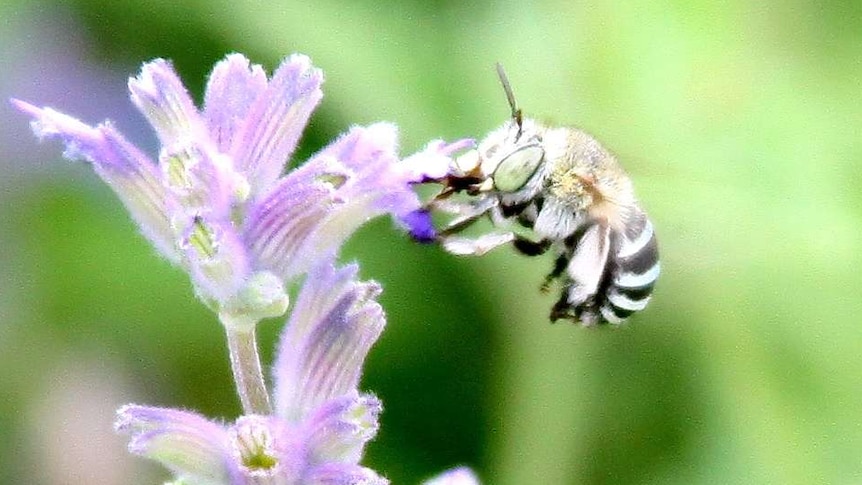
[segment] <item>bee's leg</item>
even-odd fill
[[[501,245],[511,242],[515,237],[513,233],[494,233],[474,238],[459,237],[455,235],[466,229],[495,208],[497,200],[491,197],[487,197],[471,203],[437,199],[432,201],[429,207],[453,214],[458,216],[447,225],[438,231],[437,240],[447,252],[458,255],[481,255]]]
[[[449,235],[445,235],[440,238],[440,241],[445,250],[453,254],[460,255],[471,255],[480,256],[498,247],[512,242],[516,237],[514,233],[509,232],[507,233],[493,233],[475,238],[466,238]]]
[[[488,213],[493,207],[495,200],[489,198],[473,203],[455,202],[435,199],[425,207],[430,210],[438,210],[458,216],[438,231],[438,239],[442,240],[449,236],[460,232],[472,225],[480,218]]]
[[[433,208],[442,210],[459,216],[438,232],[438,240],[447,252],[458,255],[482,255],[495,248],[511,242],[516,238],[515,234],[510,232],[502,233],[493,233],[474,238],[458,237],[456,235],[473,224],[482,217],[496,211],[498,202],[495,197],[486,197],[472,203],[462,203],[444,200],[438,200],[432,201]]]
[[[438,232],[441,237],[446,237],[458,233],[467,228],[494,209],[497,202],[495,198],[487,198],[471,203],[440,200],[433,200],[427,207],[428,209],[439,210],[457,216]]]
[[[445,238],[462,231],[473,224],[485,214],[484,212],[468,215],[457,218],[439,231],[440,237]]]
[[[569,298],[569,292],[572,287],[566,287],[563,290],[560,298],[552,308],[549,318],[551,323],[555,323],[557,319],[569,319],[586,327],[591,327],[604,322],[601,317],[596,304],[595,298],[591,298],[581,304],[573,305]]]
[[[551,241],[546,239],[541,240],[537,242],[522,236],[516,234],[513,244],[514,248],[521,253],[528,256],[536,256],[544,253],[551,247]]]
[[[549,239],[544,239],[537,242],[516,234],[513,244],[516,250],[528,256],[534,256],[543,254],[551,247],[552,243]],[[564,272],[568,265],[570,258],[565,252],[556,259],[554,267],[550,273],[545,278],[540,288],[540,292],[547,293],[549,290],[550,284]]]
[[[466,203],[462,201],[456,201],[438,196],[427,203],[425,208],[429,210],[437,211],[449,214],[460,215],[466,212],[469,212],[473,210],[474,204]]]
[[[571,306],[568,302],[567,296],[567,292],[564,290],[560,298],[552,308],[549,317],[551,323],[555,323],[559,319],[565,318],[570,319],[574,319],[575,317]]]
[[[568,255],[566,253],[562,254],[556,259],[554,267],[550,273],[545,278],[540,288],[540,292],[547,293],[552,282],[563,274],[568,266],[570,259]]]
[[[447,198],[448,194],[444,197],[438,196],[427,203],[425,209],[432,210],[464,217],[469,217],[473,215],[485,213],[491,210],[497,204],[497,200],[492,197],[485,197],[471,202],[467,202],[462,200],[452,200]]]

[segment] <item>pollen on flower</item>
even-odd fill
[[[165,175],[165,184],[179,194],[184,194],[193,187],[193,182],[191,176],[191,170],[193,165],[197,163],[198,158],[191,155],[187,149],[182,151],[173,153],[165,151],[160,155],[160,162]]]
[[[337,189],[343,186],[348,180],[348,176],[344,174],[330,173],[323,173],[316,177],[316,180],[330,185],[333,189]]]
[[[218,242],[215,233],[211,227],[206,224],[202,217],[195,215],[192,226],[191,231],[186,241],[189,246],[195,249],[197,253],[207,258],[214,258],[218,250]]]
[[[378,427],[377,417],[381,410],[380,402],[376,399],[367,399],[355,402],[348,410],[345,417],[347,421],[355,427],[356,434],[369,439],[376,434]]]
[[[231,435],[232,447],[243,469],[251,476],[270,476],[275,472],[279,464],[275,449],[273,445],[274,441],[270,430],[263,418],[256,416],[246,416],[238,420]]]
[[[234,173],[233,180],[233,194],[236,201],[243,203],[247,201],[251,193],[251,185],[246,177],[239,173]]]

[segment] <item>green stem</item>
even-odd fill
[[[243,330],[227,327],[226,331],[232,370],[238,394],[245,414],[270,415],[272,411],[266,386],[263,376],[256,341],[255,332],[253,327],[249,330]]]

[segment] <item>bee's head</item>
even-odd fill
[[[470,152],[459,158],[457,164],[462,173],[478,178],[481,182],[475,185],[473,190],[477,192],[489,191],[508,192],[516,192],[524,187],[540,167],[544,157],[541,137],[543,128],[532,120],[523,118],[521,111],[517,106],[508,80],[502,67],[498,62],[497,70],[512,111],[512,119],[483,139],[476,150]]]

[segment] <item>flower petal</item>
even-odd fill
[[[435,140],[428,143],[421,151],[406,158],[399,164],[406,174],[408,181],[415,183],[442,179],[452,171],[452,162],[451,155],[458,151],[475,147],[475,139],[463,139],[452,143],[446,143],[441,140]]]
[[[358,463],[362,457],[365,444],[374,438],[379,428],[378,418],[383,409],[379,399],[372,395],[360,395],[355,391],[344,396],[333,399],[319,407],[315,411],[306,421],[304,430],[306,445],[309,451],[309,463],[313,465],[329,462]]]
[[[238,171],[245,173],[253,190],[258,193],[268,188],[280,175],[289,157],[295,149],[299,138],[312,112],[322,97],[321,85],[323,78],[322,72],[312,66],[309,58],[295,53],[283,62],[275,72],[267,88],[251,106],[244,125],[233,141],[231,152]]]
[[[453,469],[424,482],[423,485],[479,485],[480,483],[477,477],[469,468],[463,467],[459,467],[454,469]]]
[[[231,484],[242,483],[239,468],[232,453],[230,437],[225,429],[197,414],[179,410],[131,405],[125,405],[117,411],[116,431],[131,435],[129,447],[130,452],[158,461],[170,469],[180,477],[199,483],[214,484]]]
[[[385,322],[382,309],[375,299],[381,289],[375,282],[357,282],[355,278],[357,269],[354,264],[337,270],[329,262],[317,266],[309,272],[289,321],[282,334],[275,366],[275,400],[276,414],[290,422],[302,422],[313,409],[330,400],[354,392],[357,388],[363,362],[370,348],[382,332]]]
[[[267,78],[262,66],[255,64],[250,66],[250,61],[241,54],[230,54],[216,65],[211,73],[205,94],[203,115],[207,123],[211,136],[221,152],[228,153],[235,134],[240,128],[252,104],[267,87]]]
[[[301,483],[308,485],[388,485],[389,481],[370,469],[357,465],[341,463],[329,463],[316,467],[306,474]]]
[[[246,238],[263,265],[288,279],[305,272],[317,262],[331,257],[349,236],[359,227],[370,219],[384,212],[379,206],[406,198],[408,202],[403,207],[418,208],[418,200],[404,179],[392,171],[397,159],[395,154],[396,130],[392,125],[380,123],[367,128],[355,127],[316,155],[304,165],[285,176],[273,190],[259,201],[249,218],[249,223],[245,231]]]
[[[430,141],[423,150],[404,159],[397,167],[406,183],[413,184],[429,182],[439,182],[452,173],[454,163],[451,157],[453,153],[474,146],[476,142],[470,138],[447,144],[441,140]],[[434,242],[437,235],[429,212],[423,208],[418,208],[418,199],[411,195],[404,195],[400,202],[390,202],[398,210],[392,211],[397,223],[407,230],[413,239],[419,242],[426,243]]]
[[[401,169],[397,153],[397,130],[393,124],[378,123],[367,127],[353,127],[350,131],[313,158],[309,163],[313,163],[321,158],[332,157],[354,172],[338,189],[336,195],[343,204],[333,208],[321,222],[319,229],[308,241],[300,254],[334,254],[349,236],[370,219],[386,213],[392,214],[399,218],[420,208],[420,202],[409,182],[408,172]]]
[[[89,126],[74,118],[49,108],[38,108],[25,102],[13,99],[12,103],[18,109],[33,118],[32,124],[34,131],[39,138],[54,137],[60,138],[66,145],[64,156],[70,159],[82,159],[92,163],[96,172],[118,195],[145,235],[165,257],[176,263],[179,259],[174,242],[175,238],[170,219],[171,208],[176,202],[162,184],[160,171],[150,159],[121,135],[110,123],[105,122],[95,127]]]
[[[329,227],[324,232],[323,241],[337,240],[339,244],[360,225],[370,218],[386,213],[393,215],[396,221],[407,226],[412,233],[421,234],[427,231],[427,220],[414,213],[421,210],[421,203],[411,185],[430,179],[450,170],[451,160],[449,154],[471,144],[473,140],[464,140],[448,145],[440,141],[429,143],[424,150],[400,162],[397,155],[397,130],[393,124],[377,123],[366,128],[356,127],[315,157],[328,156],[334,157],[354,171],[354,176],[340,189],[338,195],[348,203],[328,223]]]
[[[335,160],[329,159],[305,164],[285,177],[265,196],[251,204],[243,231],[244,239],[251,252],[256,256],[258,266],[272,271],[287,281],[305,271],[319,260],[327,259],[329,255],[321,251],[313,254],[301,254],[300,250],[309,245],[308,240],[314,238],[321,224],[341,202],[336,197],[336,186],[349,176],[349,171]]]
[[[140,73],[137,77],[129,79],[128,85],[133,102],[147,119],[156,132],[163,147],[170,147],[176,142],[183,143],[185,139],[209,140],[209,136],[204,122],[182,82],[168,61],[161,59],[157,59],[143,65]]]

